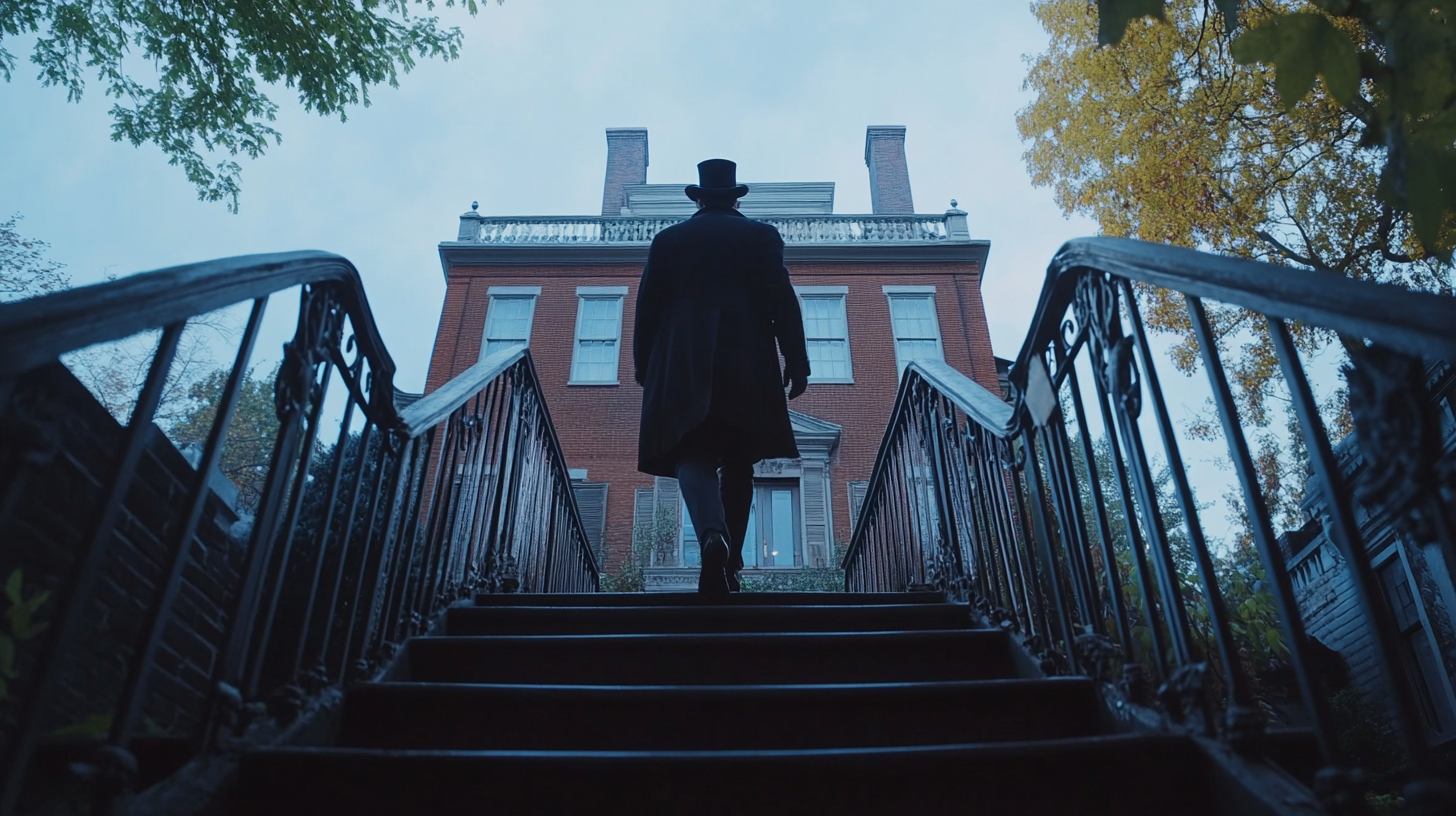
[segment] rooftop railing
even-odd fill
[[[462,217],[458,241],[486,245],[573,244],[648,244],[660,230],[684,221],[686,217],[595,216],[523,217],[489,217],[468,213]],[[965,213],[953,209],[943,215],[827,215],[767,217],[759,219],[776,227],[787,244],[929,244],[970,239],[965,227]]]

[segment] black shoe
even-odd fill
[[[741,552],[731,555],[725,568],[725,576],[728,586],[730,592],[739,592],[741,588],[739,573],[744,565]]]
[[[701,567],[698,588],[698,593],[710,600],[726,599],[730,591],[725,569],[728,558],[728,549],[724,536],[716,532],[709,535],[701,547]]]

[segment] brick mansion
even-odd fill
[[[763,461],[756,469],[755,510],[744,552],[746,577],[758,570],[791,570],[832,564],[835,543],[847,543],[906,362],[923,356],[942,360],[993,391],[1001,392],[980,290],[990,241],[972,238],[964,211],[915,212],[902,127],[868,127],[864,146],[873,208],[870,214],[836,214],[833,182],[757,182],[747,173],[743,213],[777,226],[785,241],[785,261],[801,302],[813,373],[807,393],[789,404],[801,459]],[[492,351],[520,344],[529,346],[593,544],[607,572],[615,572],[632,547],[633,529],[667,513],[676,520],[675,546],[654,555],[645,574],[647,589],[689,589],[696,584],[697,544],[673,481],[637,472],[636,443],[642,390],[633,382],[631,340],[636,291],[652,236],[695,211],[680,183],[647,183],[648,135],[646,129],[609,129],[601,214],[588,216],[483,216],[473,210],[461,216],[457,238],[438,245],[447,288],[425,389],[433,391]]]

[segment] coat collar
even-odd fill
[[[728,215],[746,218],[741,211],[732,207],[708,207],[702,209],[696,210],[691,217],[695,218],[704,215]]]

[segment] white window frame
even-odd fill
[[[848,376],[843,378],[833,378],[817,375],[811,371],[808,383],[831,383],[854,384],[853,357],[851,345],[847,305],[848,286],[794,286],[795,290],[800,299],[802,309],[802,301],[813,298],[827,299],[838,298],[844,317],[844,333],[841,338],[845,345]],[[811,339],[836,339],[827,337]],[[812,338],[806,337],[806,342]]]
[[[909,299],[914,298],[928,299],[935,326],[935,340],[939,360],[944,361],[944,353],[943,336],[939,318],[935,285],[883,285],[882,290],[887,299],[887,310],[889,314],[891,333],[897,365],[897,379],[902,376],[909,361],[901,360],[899,348],[900,337],[896,334],[893,313],[893,301],[897,298]]]
[[[628,286],[578,286],[576,292],[578,299],[578,309],[574,334],[571,366],[567,385],[580,386],[615,386],[620,384],[620,362],[623,345],[622,329],[624,301],[628,291]],[[576,378],[577,364],[582,341],[581,332],[584,305],[590,300],[614,300],[616,304],[616,355],[611,379],[595,380],[580,380]]]
[[[526,322],[526,338],[524,345],[529,348],[531,333],[533,329],[535,307],[541,292],[541,286],[490,286],[487,291],[489,302],[483,328],[479,355],[482,360],[487,356],[488,338],[491,316],[498,300],[530,300],[530,307]]]

